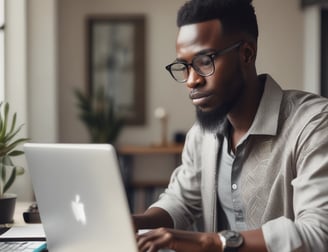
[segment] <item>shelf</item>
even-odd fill
[[[181,154],[183,147],[183,145],[173,144],[165,146],[150,145],[148,146],[139,146],[129,145],[121,146],[117,148],[118,153],[122,155],[142,155],[161,154]]]
[[[135,188],[139,188],[156,187],[165,187],[167,186],[169,182],[168,180],[166,181],[162,180],[164,181],[139,181],[131,182],[131,186]]]
[[[131,211],[135,213],[142,212],[153,202],[157,199],[160,194],[164,191],[167,186],[169,182],[169,178],[159,178],[146,180],[145,178],[141,178],[135,181],[133,180],[134,161],[135,157],[140,155],[147,156],[156,156],[157,159],[161,155],[170,155],[174,156],[176,165],[175,167],[180,164],[182,149],[183,151],[183,144],[169,144],[165,146],[155,145],[146,145],[142,146],[132,145],[124,145],[116,147],[117,152],[120,157],[124,179]],[[153,169],[155,167],[150,165],[149,169]]]

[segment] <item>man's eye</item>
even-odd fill
[[[196,58],[195,59],[194,64],[199,65],[197,66],[202,67],[211,66],[212,62],[211,63],[211,59],[210,57],[206,55],[201,55],[203,56],[200,56]]]
[[[174,64],[171,68],[171,70],[176,71],[185,71],[187,68],[185,64],[179,63]]]

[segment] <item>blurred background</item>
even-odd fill
[[[143,85],[138,92],[142,92],[144,119],[141,123],[133,125],[128,124],[124,126],[115,144],[117,146],[151,146],[160,142],[162,125],[159,119],[153,113],[159,107],[165,110],[167,117],[167,137],[169,143],[174,142],[176,133],[186,133],[195,120],[193,106],[189,100],[185,86],[174,82],[164,68],[166,64],[170,63],[175,59],[176,13],[185,0],[34,0],[0,0],[1,25],[0,100],[10,101],[12,110],[18,112],[18,120],[26,125],[22,134],[29,136],[33,142],[54,142],[77,143],[91,142],[87,129],[78,117],[79,112],[74,91],[75,87],[88,93],[90,72],[89,63],[90,57],[90,35],[88,31],[88,20],[94,16],[111,17],[115,16],[123,17],[142,16],[144,20],[143,61]],[[286,89],[301,89],[325,95],[325,83],[327,86],[327,1],[285,0],[253,0],[259,24],[259,38],[257,67],[259,73],[269,73]],[[148,173],[144,167],[159,167],[156,176],[167,176],[175,168],[176,158],[163,155],[159,157],[139,157],[134,164],[136,170],[134,174],[141,177]],[[34,199],[28,172],[19,181],[12,190],[17,191],[21,200]],[[25,159],[20,160],[24,166]]]

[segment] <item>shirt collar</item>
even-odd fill
[[[245,138],[249,135],[276,135],[278,127],[279,112],[283,94],[281,87],[275,82],[271,76],[267,74],[259,75],[259,79],[265,79],[264,89],[263,93],[256,115],[252,124],[246,135],[244,136]],[[218,128],[218,135],[227,136],[229,131],[230,124],[227,118],[221,123]]]
[[[265,78],[265,85],[263,94],[256,115],[252,124],[247,134],[260,135],[276,135],[278,127],[278,123],[280,108],[281,103],[283,94],[281,87],[276,83],[270,75],[266,74],[258,76],[261,78]]]

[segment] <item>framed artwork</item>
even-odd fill
[[[113,102],[115,112],[125,119],[126,124],[131,125],[143,125],[145,122],[145,17],[142,15],[115,15],[111,16],[89,16],[87,19],[87,69],[88,91],[90,95],[94,94],[100,90],[102,94]]]

